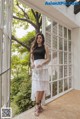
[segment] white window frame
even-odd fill
[[[61,79],[59,79],[59,73],[60,72],[58,72],[58,76],[57,80],[53,81],[52,80],[52,74],[51,77],[51,82],[49,83],[52,83],[56,81],[57,81],[57,95],[53,96],[52,95],[52,84],[51,87],[51,95],[50,93],[51,97],[50,98],[46,100],[46,103],[51,101],[64,94],[68,92],[73,89],[73,79],[71,83],[72,85],[70,89],[69,87],[69,68],[70,64],[68,64],[69,63],[68,59],[69,61],[69,57],[68,56],[70,55],[68,55],[70,52],[69,51],[68,47],[69,49],[68,45],[68,41],[69,43],[68,38],[68,29],[72,30],[70,29],[72,28],[70,28],[64,24],[58,21],[56,21],[57,23],[57,34],[58,42],[57,43],[59,49],[59,37],[61,36],[58,36],[59,34],[59,25],[63,26],[62,27],[63,33],[64,36],[64,29],[63,28],[66,27],[67,29],[67,48],[68,50],[66,50],[68,51],[64,51],[64,38],[62,35],[63,41],[63,51],[62,50],[63,54],[64,54],[64,52],[66,52],[67,53],[67,64],[66,63],[67,67],[67,77],[66,77],[68,85],[68,90],[64,91],[64,79],[65,81],[64,76],[64,65],[65,67],[64,60],[64,55],[63,56],[63,64],[61,64],[63,65],[59,64],[59,53],[56,54],[58,54],[58,59],[57,64],[58,65],[54,64],[55,67],[55,65],[58,66],[58,71],[60,71],[59,70],[59,66],[63,66],[63,78]],[[45,15],[42,15],[42,32],[46,38],[46,17]],[[55,21],[55,20],[49,17],[47,17],[51,19],[51,35],[52,33],[51,38],[51,60],[53,56],[52,57],[53,54],[52,47],[53,33],[52,29],[53,30],[52,22]],[[63,80],[63,92],[61,93],[59,93],[59,81],[62,80]],[[58,49],[57,49],[57,52],[61,51]],[[73,72],[72,75],[70,77],[73,78]],[[70,61],[72,62],[71,65],[72,66],[73,61]],[[46,43],[46,39],[45,40],[45,45]],[[71,52],[72,55],[72,50]],[[72,49],[72,45],[71,48]],[[71,40],[72,42],[72,39]]]

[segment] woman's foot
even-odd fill
[[[35,113],[34,111],[35,116],[39,116],[40,111],[39,106],[40,105],[36,105],[35,108]]]
[[[40,99],[39,107],[39,111],[42,112],[43,112],[44,109],[43,109],[41,105],[41,101]]]
[[[39,112],[43,112],[44,109],[43,109],[41,105],[39,107]]]

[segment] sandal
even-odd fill
[[[41,101],[40,99],[39,107],[39,111],[42,112],[43,112],[44,109],[43,109],[41,105]]]
[[[39,106],[39,105],[38,103],[35,107],[35,113],[34,111],[35,116],[39,116],[40,111]]]
[[[39,112],[43,112],[44,109],[43,109],[41,105],[39,107]]]

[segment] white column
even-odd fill
[[[45,27],[46,20],[46,16],[44,15],[42,15],[42,32],[44,35],[45,38],[45,29],[46,25]]]
[[[72,30],[72,57],[73,59],[72,58],[73,62],[73,88],[76,89],[80,90],[80,27],[73,29]]]
[[[2,99],[1,95],[2,97],[2,88],[1,90],[2,85],[1,87],[2,82],[1,79],[1,75],[0,77],[0,118],[1,116],[1,110],[2,102],[1,97]]]
[[[12,4],[13,6],[12,2],[14,1],[10,0],[0,0],[0,110],[3,105],[9,106],[10,92],[10,75],[11,77],[10,72],[11,69],[10,64],[10,60],[11,48],[10,44],[11,46],[11,31],[12,27],[11,29],[12,19],[12,6],[13,8]],[[6,22],[3,21],[5,20]],[[6,10],[5,8],[6,6]]]

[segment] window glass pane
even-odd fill
[[[53,21],[53,34],[56,35],[57,35],[57,22]]]
[[[53,38],[52,42],[53,44],[53,49],[56,50],[57,50],[57,36],[54,35]]]
[[[68,29],[68,40],[71,40],[71,30]]]
[[[8,88],[7,90],[8,86],[8,85],[7,81],[8,83],[7,73],[6,73],[2,75],[2,106],[7,103],[8,99]]]
[[[69,78],[69,88],[73,87],[72,86],[72,78]]]
[[[3,71],[7,70],[8,66],[7,68],[8,62],[8,53],[7,55],[8,51],[8,46],[7,42],[8,44],[7,39],[4,34],[3,36],[3,57],[2,64],[3,68],[2,66],[2,71]]]
[[[63,50],[63,39],[59,37],[59,50]]]
[[[52,81],[57,80],[58,71],[58,67],[54,65],[53,67],[52,65]]]
[[[69,53],[69,64],[71,64],[71,53]]]
[[[68,76],[67,75],[67,66],[68,65],[64,66],[64,77]]]
[[[67,29],[68,28],[64,27],[64,38],[67,38]]]
[[[58,57],[57,56],[57,52],[53,51],[53,55],[52,64],[57,64]]]
[[[59,36],[63,37],[62,36],[63,32],[62,31],[62,27],[63,26],[59,25]]]
[[[2,37],[3,33],[2,35],[2,30],[0,30],[0,73],[1,75],[2,63]]]
[[[67,54],[68,53],[64,52],[64,64],[67,64]]]
[[[72,74],[72,67],[73,66],[69,65],[69,76],[73,75]]]
[[[59,83],[59,93],[63,92],[63,80],[60,80]]]
[[[57,82],[54,82],[52,85],[52,94],[53,96],[57,95]]]
[[[49,48],[49,56],[51,62],[51,50]]]
[[[59,52],[59,64],[63,64],[63,52]]]
[[[10,81],[11,77],[10,79],[11,75],[11,71],[9,70],[11,70],[10,68],[7,72],[7,76],[8,80],[7,78],[7,83],[8,87],[7,85],[7,90],[8,96],[7,94],[8,98],[9,99],[10,93]],[[9,101],[9,100],[8,100],[8,101]]]
[[[7,34],[8,30],[7,27],[8,29],[8,21],[9,23],[8,18],[8,1],[6,0],[4,0],[4,12],[3,10],[4,14],[3,13],[4,17],[4,21],[3,19],[4,23],[3,21],[4,27],[4,32],[6,32]]]
[[[51,22],[50,18],[46,17],[46,31],[51,33]]]
[[[49,81],[51,81],[52,70],[51,66],[52,65],[48,66],[48,70],[49,76]]]
[[[46,31],[46,37],[45,35],[46,42],[46,46],[47,44],[50,49],[51,47],[51,34],[47,32]]]
[[[64,91],[68,89],[68,80],[66,79],[64,79]]]
[[[8,60],[7,64],[8,62],[7,66],[9,70],[11,63],[10,65],[11,60],[10,62],[11,58],[10,60],[11,55],[10,51],[11,53],[11,48],[10,50],[11,46],[10,48],[11,43],[10,39],[7,39],[7,45],[8,43],[7,52],[8,50],[7,55],[7,60]]]
[[[1,0],[0,1],[0,10],[1,8]]]
[[[63,78],[63,66],[59,66],[59,79],[62,78]]]
[[[64,40],[64,51],[67,51],[67,40]]]
[[[49,83],[50,95],[46,96],[46,100],[47,99],[51,98],[51,83]]]
[[[71,51],[71,41],[68,41],[68,49],[70,53]]]

